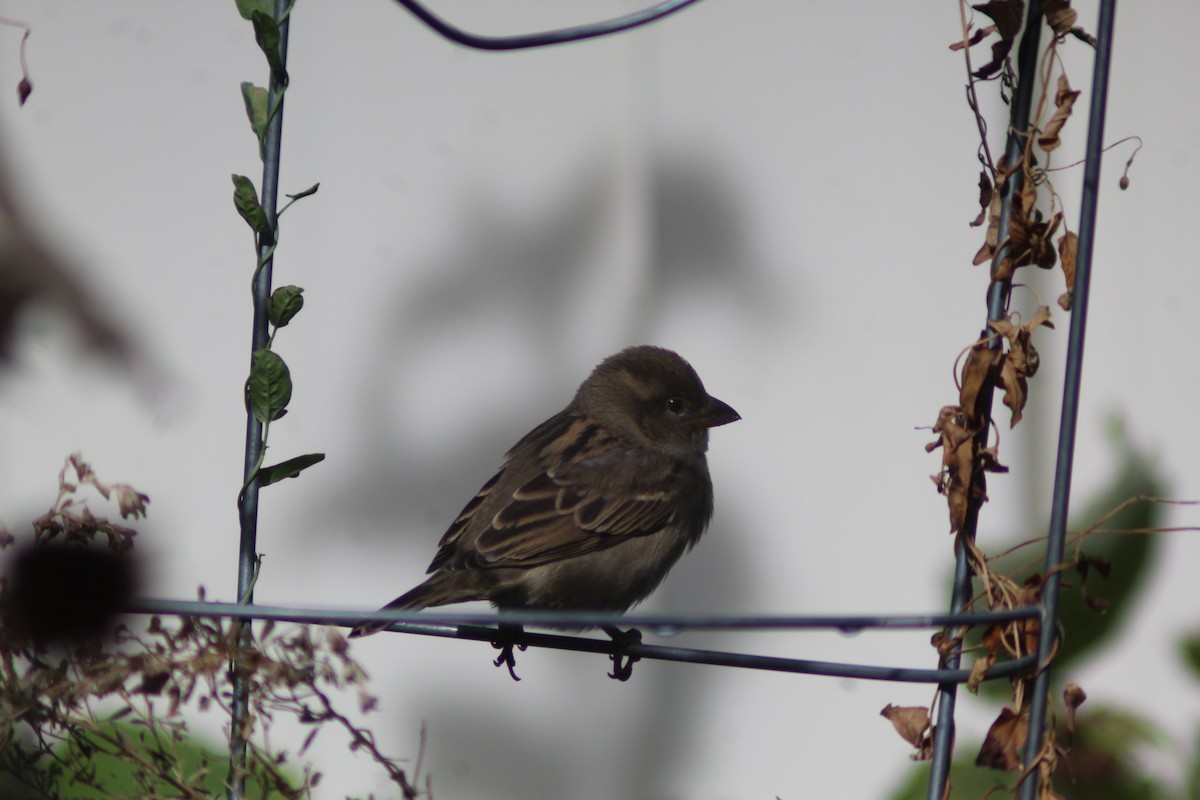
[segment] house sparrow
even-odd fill
[[[523,437],[507,454],[503,466],[477,493],[444,533],[425,581],[386,605],[383,609],[415,609],[483,599],[502,609],[581,610],[622,612],[651,594],[682,554],[696,544],[713,514],[712,489],[706,459],[708,429],[741,419],[729,405],[708,395],[694,369],[675,352],[652,346],[631,347],[604,360],[583,383],[568,406]],[[364,623],[352,630],[352,638],[385,629],[388,623]]]

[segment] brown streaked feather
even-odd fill
[[[675,522],[675,493],[681,482],[678,462],[626,444],[595,423],[575,415],[561,414],[536,429],[510,452],[510,460],[467,505],[443,537],[431,569],[529,567],[605,549],[630,536],[648,536]],[[512,463],[511,456],[527,439],[541,444],[535,464]],[[528,474],[531,467],[541,469],[525,482],[514,486],[519,471]]]
[[[611,546],[624,537],[651,535],[674,522],[676,472],[670,469],[656,475],[659,470],[649,470],[656,485],[636,487],[641,490],[630,493],[628,483],[640,484],[638,469],[613,470],[617,463],[623,461],[638,468],[645,459],[643,453],[629,448],[610,454],[599,463],[579,464],[568,470],[553,469],[539,475],[512,493],[510,502],[495,514],[491,522],[474,540],[480,563],[490,566],[529,567],[555,559],[583,554]],[[630,476],[629,480],[614,484],[604,480],[615,472]]]
[[[433,573],[453,559],[457,543],[474,518],[480,507],[490,495],[492,491],[505,473],[503,467],[483,485],[461,511],[439,541],[438,550],[426,573]]]

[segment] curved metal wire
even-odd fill
[[[741,615],[737,616],[644,614],[640,615],[532,611],[493,613],[453,613],[398,611],[359,612],[329,609],[291,608],[229,603],[142,600],[129,605],[129,613],[246,618],[346,626],[368,621],[391,621],[390,631],[437,637],[495,642],[505,636],[498,626],[536,625],[545,626],[628,626],[643,628],[662,636],[673,636],[686,630],[831,630],[853,635],[869,629],[890,630],[934,629],[949,626],[980,626],[1040,616],[1042,610],[1033,606],[1002,611],[959,614],[814,616]],[[613,655],[617,652],[642,659],[671,661],[859,679],[925,683],[963,683],[970,677],[970,669],[927,669],[842,663],[645,644],[621,645],[608,640],[571,635],[525,632],[519,635],[520,645]],[[986,673],[985,679],[1009,677],[1032,669],[1036,662],[1033,656],[996,665]]]
[[[395,0],[402,6],[442,37],[470,48],[488,51],[505,51],[536,48],[596,38],[643,26],[677,12],[699,0],[668,0],[630,14],[608,20],[560,29],[534,33],[508,36],[482,36],[465,31],[436,16],[416,0]]]

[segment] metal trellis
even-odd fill
[[[141,613],[228,617],[245,621],[247,638],[251,618],[349,626],[366,620],[391,622],[390,631],[495,642],[503,636],[498,620],[505,625],[606,624],[631,625],[661,632],[701,628],[739,630],[827,630],[854,632],[870,629],[963,629],[1022,619],[1039,618],[1040,636],[1037,655],[996,665],[986,673],[989,680],[1037,671],[1024,762],[1033,765],[1041,748],[1049,682],[1049,663],[1057,630],[1059,580],[1056,568],[1063,557],[1085,326],[1115,0],[1102,0],[1100,7],[1074,293],[1057,466],[1046,556],[1046,578],[1039,605],[1006,611],[964,613],[971,596],[973,578],[965,542],[974,540],[979,507],[973,502],[958,541],[950,614],[917,615],[760,617],[756,616],[628,615],[531,612],[505,612],[499,615],[377,612],[274,608],[253,605],[258,484],[250,480],[239,499],[241,530],[238,575],[238,604],[142,600],[130,610]],[[969,678],[957,650],[943,657],[937,669],[844,664],[644,644],[623,644],[580,636],[523,632],[519,641],[525,645],[632,657],[876,680],[933,683],[942,689],[933,739],[928,798],[939,800],[946,791],[953,745],[956,687]],[[671,0],[614,20],[541,33],[499,37],[470,34],[439,18],[415,0],[395,0],[436,33],[467,48],[495,51],[542,47],[598,37],[644,25],[685,8],[697,0]],[[1031,0],[1018,52],[1017,84],[1004,163],[1011,167],[1021,158],[1037,76],[1037,59],[1043,11],[1042,0]],[[273,74],[268,107],[274,109],[265,138],[262,205],[274,230],[282,122],[282,90]],[[268,332],[266,314],[272,271],[270,248],[262,246],[254,286],[253,350],[264,347]],[[235,699],[231,741],[231,777],[242,760],[246,744],[239,735],[248,712],[246,682],[240,674],[235,676]],[[993,281],[987,297],[988,321],[1003,319],[1008,306],[1011,281]],[[1013,197],[1021,190],[1019,169],[1003,186],[998,242],[1006,240]],[[248,413],[245,471],[249,476],[258,462],[262,426]],[[288,0],[276,0],[275,16],[281,26],[280,61],[286,64]],[[1020,788],[1022,798],[1034,798],[1038,781],[1026,775]],[[243,796],[237,780],[230,779],[230,800]],[[1004,254],[1002,246],[993,263],[993,275]]]

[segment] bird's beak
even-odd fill
[[[700,409],[694,416],[696,423],[703,427],[708,428],[724,425],[741,419],[740,415],[731,407],[719,399],[709,396],[707,404]]]

